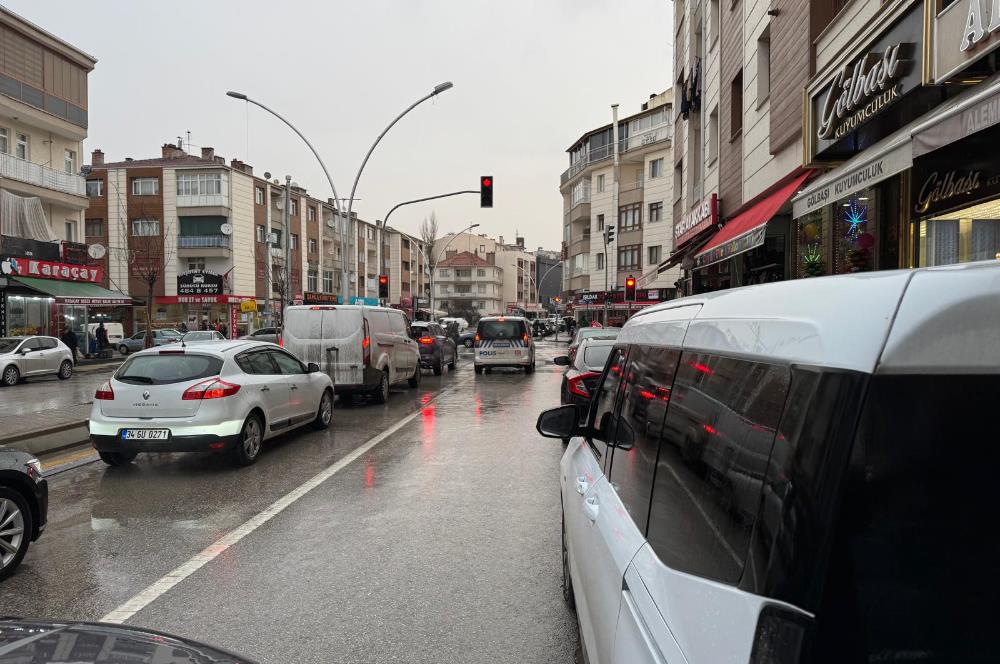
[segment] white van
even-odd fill
[[[576,607],[584,652],[590,663],[704,662],[763,663],[957,662],[993,660],[996,584],[990,573],[1000,555],[1000,539],[994,533],[996,472],[1000,462],[993,411],[1000,391],[1000,261],[797,280],[673,300],[638,313],[624,326],[597,385],[586,422],[579,425],[574,405],[543,412],[537,426],[544,437],[572,437],[561,463],[564,596]]]
[[[459,332],[465,331],[470,326],[466,319],[459,317],[444,317],[439,320],[440,325],[446,329],[451,322],[455,322],[459,328]]]
[[[113,348],[116,348],[124,338],[124,331],[122,323],[116,322],[108,322],[103,324],[108,335],[108,345]],[[87,325],[88,339],[96,339],[96,331],[100,324],[98,323],[89,323]]]
[[[313,362],[334,379],[335,392],[345,394],[370,394],[381,404],[388,399],[390,385],[406,382],[412,387],[419,386],[420,376],[418,344],[409,336],[409,323],[405,315],[396,309],[355,305],[299,305],[285,308],[281,345],[305,363]]]

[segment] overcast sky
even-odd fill
[[[526,237],[526,246],[559,249],[563,206],[558,192],[559,174],[569,165],[565,149],[584,132],[610,121],[610,104],[618,102],[624,115],[636,112],[644,99],[670,85],[671,3],[666,0],[381,0],[309,2],[264,2],[255,0],[83,2],[63,0],[5,0],[5,6],[99,59],[89,79],[89,136],[84,150],[103,149],[108,160],[156,157],[162,144],[190,132],[193,146],[213,146],[220,155],[245,159],[259,174],[290,175],[313,195],[324,199],[331,194],[318,164],[297,137],[264,111],[224,96],[227,89],[240,90],[283,113],[314,143],[329,167],[339,194],[347,197],[359,164],[374,139],[396,114],[444,80],[454,81],[455,87],[414,110],[386,135],[363,173],[354,209],[365,219],[381,218],[398,201],[477,187],[479,174],[496,176],[494,209],[481,211],[476,195],[405,207],[393,214],[390,225],[415,235],[421,219],[435,209],[442,233],[478,222],[482,231],[511,241],[516,231]]]

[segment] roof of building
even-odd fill
[[[658,98],[664,100],[651,108],[643,108],[637,113],[619,118],[618,122],[621,125],[644,115],[649,115],[664,107],[672,107],[673,101],[672,88],[655,95],[651,95],[650,99]],[[612,123],[607,123],[597,128],[586,131],[564,151],[571,152],[578,145],[590,136],[606,130],[612,128]]]
[[[227,164],[210,159],[205,159],[192,155],[188,155],[180,157],[166,158],[161,157],[148,159],[137,159],[112,162],[96,165],[91,165],[92,170],[123,168],[173,167],[182,166],[197,166],[230,168]]]
[[[437,267],[476,267],[489,266],[492,265],[482,258],[468,251],[464,251],[439,262]]]

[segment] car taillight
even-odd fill
[[[800,664],[804,661],[808,651],[811,620],[805,615],[774,606],[765,606],[759,615],[749,664]]]
[[[582,397],[589,398],[590,396],[589,390],[584,382],[585,379],[597,377],[601,374],[597,372],[584,372],[572,378],[568,379],[568,388],[571,393]]]
[[[182,400],[200,400],[222,398],[234,395],[240,390],[241,386],[237,384],[230,383],[217,378],[211,378],[194,385],[185,390],[182,396]]]
[[[526,343],[528,342],[530,337],[529,336],[528,334],[524,334],[523,337],[522,336],[524,342]]]
[[[430,337],[420,337],[418,340],[419,344],[430,345],[434,343],[434,339]]]
[[[370,366],[371,362],[371,343],[368,320],[364,318],[363,323],[363,332],[364,336],[362,341],[363,357],[363,362],[364,366]]]
[[[479,343],[481,339],[480,335],[477,332],[474,337],[474,343]]]
[[[94,397],[95,400],[114,400],[114,393],[110,381],[105,381],[96,391]]]

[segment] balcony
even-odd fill
[[[204,256],[209,257],[229,257],[231,250],[231,237],[224,235],[179,235],[177,239],[178,257]]]
[[[673,132],[673,126],[671,121],[667,121],[643,131],[630,136],[619,138],[619,150],[620,154],[670,140]],[[610,145],[606,145],[590,150],[586,157],[575,162],[561,175],[560,184],[564,184],[583,171],[592,164],[611,158],[613,154]]]
[[[621,181],[619,187],[619,205],[627,205],[642,202],[644,189],[644,176],[640,173],[637,177]]]
[[[72,196],[86,197],[86,190],[85,179],[81,176],[60,171],[7,154],[0,153],[0,178],[13,180],[55,191]]]
[[[229,208],[229,198],[227,193],[220,193],[217,194],[176,195],[176,207],[216,207]]]

